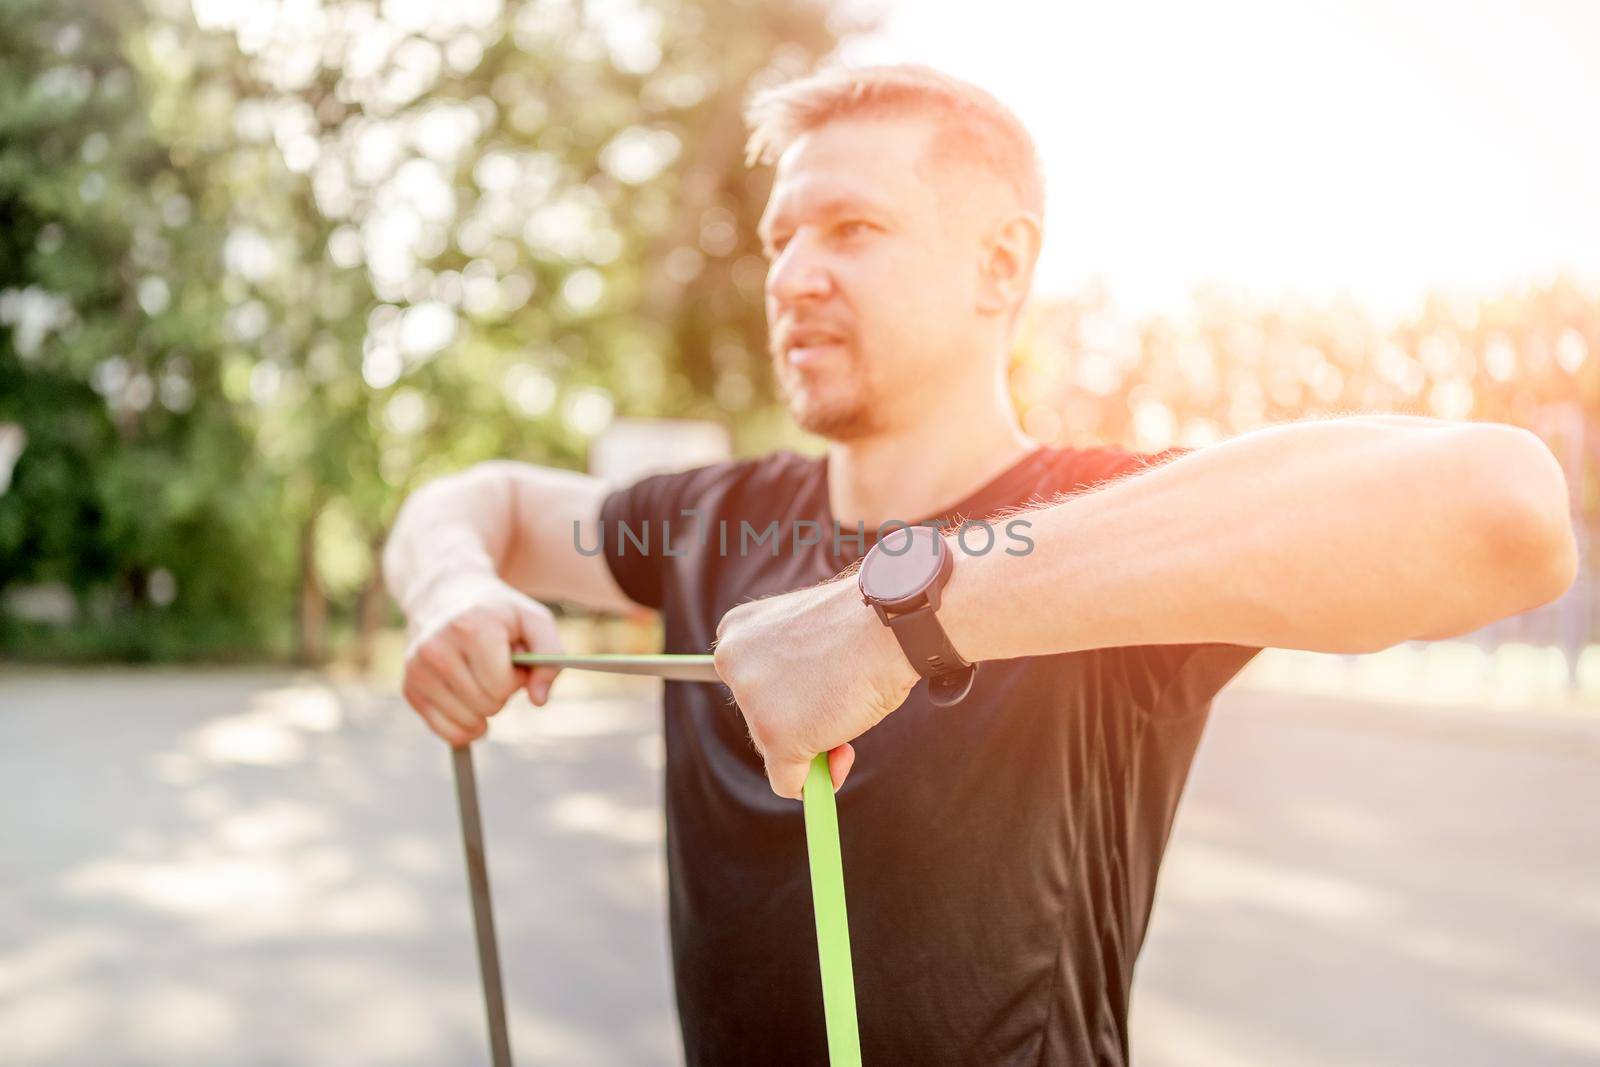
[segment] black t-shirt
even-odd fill
[[[1144,937],[1161,856],[1212,698],[1258,650],[1227,645],[1168,645],[1103,649],[985,662],[966,701],[950,709],[932,706],[920,681],[897,711],[855,742],[856,765],[837,798],[863,1058],[867,1064],[1124,1064],[1128,1057],[1128,1000],[1134,962]],[[667,682],[665,686],[666,796],[669,917],[677,1002],[689,1065],[820,1065],[828,1061],[801,804],[772,794],[739,710],[719,684]],[[704,653],[712,648],[719,618],[745,600],[813,585],[852,564],[866,549],[833,539],[825,460],[781,452],[641,480],[606,497],[601,514],[605,553],[619,585],[635,602],[661,610],[668,653]],[[974,519],[1059,496],[1144,467],[1158,458],[1110,448],[1040,448],[938,516],[904,517],[909,522]],[[775,520],[778,537],[755,541]]]

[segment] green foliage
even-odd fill
[[[183,590],[183,616],[206,626],[266,620],[282,606],[282,568],[262,520],[272,489],[253,469],[251,436],[216,388],[221,301],[215,285],[222,229],[196,207],[205,192],[154,132],[128,44],[140,32],[109,5],[20,2],[0,7],[0,330],[0,421],[22,425],[28,440],[9,491],[0,497],[0,588],[22,582],[60,582],[78,598],[84,634],[115,624],[151,601],[151,585]],[[120,640],[137,652],[142,626]]]

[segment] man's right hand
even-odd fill
[[[439,586],[412,614],[412,639],[406,652],[403,692],[407,701],[437,735],[458,748],[485,734],[488,718],[497,713],[517,690],[524,688],[535,705],[543,705],[559,668],[525,668],[512,665],[512,651],[563,652],[550,609],[496,578],[473,576]]]

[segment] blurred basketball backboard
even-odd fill
[[[590,445],[589,473],[614,485],[625,485],[651,474],[677,471],[726,460],[731,457],[731,439],[726,427],[714,422],[697,420],[618,418]]]

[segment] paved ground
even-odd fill
[[[446,752],[393,699],[318,679],[276,673],[12,672],[0,678],[0,1064],[15,1065],[401,1064],[436,1067],[487,1062]],[[1600,844],[1593,817],[1600,786],[1600,717],[1458,714],[1240,691],[1226,695],[1202,749],[1168,861],[1134,1000],[1135,1058],[1143,1067],[1349,1064],[1550,1065],[1600,1062]],[[650,692],[581,693],[567,681],[558,707],[505,714],[478,756],[516,1053],[523,1064],[677,1064],[663,921],[659,763]]]

